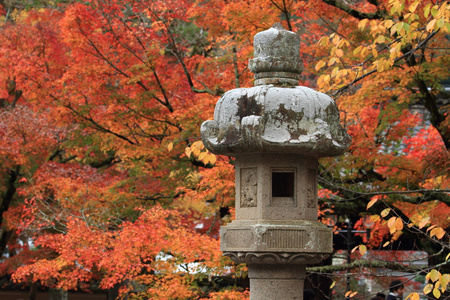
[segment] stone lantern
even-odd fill
[[[318,263],[332,253],[332,231],[317,220],[317,193],[318,157],[343,155],[351,143],[351,138],[341,126],[337,106],[329,96],[306,87],[297,86],[302,64],[299,56],[300,40],[297,34],[284,29],[281,24],[277,23],[271,29],[255,34],[254,41],[255,58],[249,61],[249,68],[255,75],[255,86],[250,88],[239,88],[226,92],[216,104],[214,120],[203,122],[201,129],[203,144],[213,153],[235,157],[236,187],[236,219],[226,226],[221,227],[221,250],[235,262],[248,264],[249,270],[251,300],[268,300],[303,299],[303,286],[306,265]]]

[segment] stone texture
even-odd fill
[[[306,87],[298,87],[284,88],[271,85],[264,85],[251,88],[234,89],[224,94],[217,103],[214,115],[214,120],[204,122],[201,127],[201,134],[204,145],[212,152],[225,155],[233,156],[243,153],[285,153],[304,154],[317,157],[342,155],[348,148],[352,140],[340,124],[339,112],[335,103],[329,96],[315,91]]]
[[[269,30],[256,34],[254,38],[254,52],[255,58],[249,61],[249,68],[255,75],[255,85],[263,85],[272,84],[282,86],[294,86],[298,85],[298,80],[302,70],[302,64],[299,53],[300,43],[300,39],[298,35],[292,32],[285,30],[280,23],[275,23]]]
[[[251,283],[251,287],[250,300],[262,300],[266,299],[277,300],[303,300],[303,294],[304,280],[306,276],[305,265],[284,265],[250,264],[249,267],[248,273]]]
[[[266,221],[262,220],[254,221],[242,221],[236,220],[226,226],[221,227],[221,250],[225,252],[233,252],[240,253],[245,252],[258,253],[285,253],[287,252],[308,254],[308,264],[318,263],[323,257],[332,252],[332,230],[319,222],[313,221]],[[297,258],[295,261],[291,260],[292,263],[306,263]],[[243,260],[241,255],[235,259]],[[312,259],[315,254],[319,260]],[[232,259],[232,255],[229,255]]]
[[[306,220],[317,221],[317,173],[318,163],[316,158],[302,155],[284,154],[256,153],[258,154],[237,155],[235,164],[236,174],[236,220]],[[281,181],[277,181],[277,175]]]

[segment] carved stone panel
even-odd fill
[[[308,168],[307,171],[307,176],[306,180],[307,184],[307,207],[310,208],[315,208],[317,204],[316,196],[317,190],[317,185],[316,180],[317,176],[316,171],[317,170]]]
[[[259,264],[315,264],[320,262],[327,258],[330,254],[318,253],[300,253],[278,252],[229,252],[227,251],[222,254],[231,258],[234,262],[239,263],[245,263],[250,264],[252,263]]]
[[[262,236],[262,243],[266,245],[268,249],[302,249],[305,247],[306,235],[306,230],[290,229],[282,229],[268,229]]]
[[[240,175],[241,181],[240,183],[241,187],[240,203],[240,207],[257,207],[257,168],[243,168]]]

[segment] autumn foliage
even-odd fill
[[[447,1],[389,0],[348,2],[328,0],[298,1],[286,0],[230,1],[162,0],[90,0],[86,1],[0,1],[0,172],[1,274],[19,284],[39,283],[43,286],[84,290],[97,283],[102,290],[119,287],[123,295],[153,299],[246,299],[249,291],[239,287],[240,278],[246,277],[246,269],[220,256],[218,228],[234,218],[234,179],[233,158],[213,155],[200,142],[199,129],[202,122],[213,117],[214,106],[221,94],[236,87],[251,87],[253,76],[246,66],[253,53],[252,40],[254,35],[278,22],[300,35],[304,69],[300,83],[330,94],[340,107],[342,123],[354,140],[349,152],[340,158],[323,158],[320,163],[320,218],[325,222],[329,214],[350,218],[357,228],[363,228],[362,216],[371,215],[375,225],[369,237],[363,237],[361,249],[396,249],[402,239],[414,239],[416,246],[440,255],[428,275],[430,282],[424,293],[444,293],[448,282],[448,224],[450,148],[449,95],[443,84],[449,78],[450,62],[449,56],[450,10]]]

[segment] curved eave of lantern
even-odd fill
[[[271,85],[261,85],[256,87],[235,89],[225,93],[217,103],[214,115],[214,120],[203,122],[201,129],[202,140],[205,146],[213,153],[231,156],[247,153],[277,153],[302,154],[318,157],[342,155],[351,144],[351,138],[340,124],[338,109],[333,99],[326,95],[306,87],[278,87]]]

